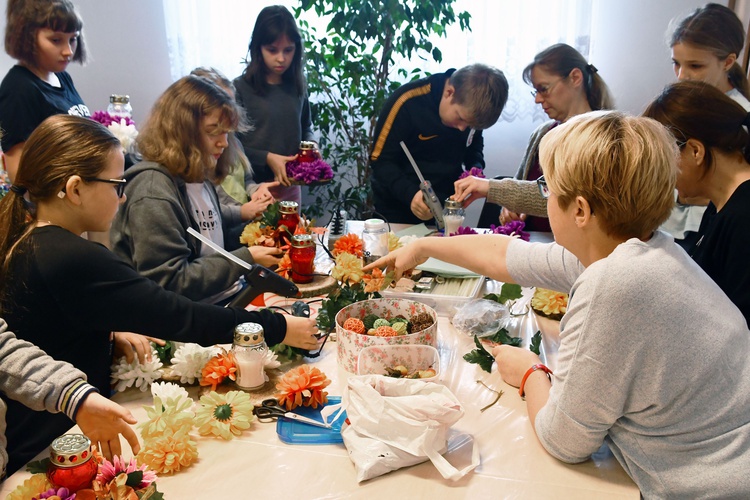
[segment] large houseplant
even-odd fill
[[[419,59],[425,60],[429,57],[440,63],[442,59],[441,51],[428,39],[432,35],[444,36],[446,27],[458,21],[462,30],[470,29],[468,12],[454,13],[452,0],[300,0],[300,5],[294,12],[305,35],[306,72],[315,128],[320,132],[320,147],[324,158],[334,169],[334,179],[332,183],[313,188],[310,193],[316,198],[306,210],[311,215],[319,217],[325,212],[346,201],[347,207],[366,212],[371,206],[368,158],[378,115],[387,97],[403,82],[422,76]],[[305,18],[308,11],[329,21],[325,31],[315,29]],[[406,61],[397,67],[396,61]]]

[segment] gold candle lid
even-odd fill
[[[314,246],[314,242],[312,234],[300,234],[292,236],[291,243],[293,247],[298,248],[304,248]]]
[[[257,323],[247,322],[236,326],[234,334],[234,344],[238,346],[254,346],[260,344],[264,341],[264,331],[262,326]]]
[[[62,468],[69,468],[77,466],[87,462],[94,455],[91,451],[91,441],[84,434],[66,434],[55,439],[50,446],[50,458],[53,465]]]
[[[298,203],[293,201],[280,201],[280,212],[284,214],[296,214],[298,211]]]
[[[299,149],[302,150],[312,150],[316,149],[316,145],[315,142],[309,141],[301,141],[300,144]]]

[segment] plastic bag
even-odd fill
[[[447,435],[450,427],[463,416],[464,411],[459,401],[448,388],[439,384],[408,379],[394,379],[378,375],[350,377],[344,399],[344,403],[350,424],[342,429],[342,438],[356,469],[358,481],[363,481],[400,468],[431,460],[445,479],[458,480],[479,465],[479,452],[475,441],[470,465],[460,470],[451,465],[441,454],[447,450]]]
[[[475,299],[468,302],[458,310],[453,318],[452,323],[456,328],[465,333],[481,337],[493,335],[500,329],[506,326],[510,317],[509,311],[507,307],[497,302],[485,299]]]

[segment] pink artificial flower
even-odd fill
[[[123,118],[125,121],[125,125],[135,125],[135,122],[130,118],[125,117],[121,118],[120,117],[116,117],[105,111],[96,111],[91,115],[91,119],[98,122],[107,127],[113,123],[120,123]]]
[[[139,490],[147,487],[157,479],[157,474],[153,471],[148,469],[145,464],[140,466],[137,465],[135,458],[131,458],[129,462],[126,463],[125,459],[119,456],[115,455],[112,463],[105,459],[100,465],[99,472],[96,479],[102,484],[107,484],[121,473],[129,474],[136,471],[143,471],[143,476],[141,482],[135,490]]]
[[[478,234],[475,230],[469,227],[461,226],[459,226],[456,233],[452,233],[450,234],[459,235],[474,235]]]
[[[52,497],[57,497],[61,500],[73,500],[76,498],[76,494],[71,492],[66,488],[63,487],[58,489],[51,488],[41,494],[33,500],[42,499],[46,499]]]
[[[529,241],[530,237],[529,233],[522,230],[525,226],[525,222],[518,220],[513,220],[501,226],[495,226],[494,224],[490,226],[492,233],[497,234],[502,234],[511,236],[519,238],[525,241]]]

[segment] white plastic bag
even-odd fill
[[[356,468],[358,481],[363,481],[400,468],[431,460],[445,479],[458,480],[479,465],[479,453],[475,442],[472,456],[472,464],[458,471],[441,454],[447,450],[447,436],[449,428],[463,416],[464,411],[460,403],[447,387],[440,384],[409,379],[398,379],[376,375],[359,377],[350,377],[344,399],[344,404],[350,424],[342,430],[343,441]]]
[[[494,335],[499,330],[507,325],[510,317],[509,309],[504,305],[497,302],[485,299],[475,299],[468,302],[457,310],[452,320],[452,324],[460,331],[473,336],[484,337]]]

